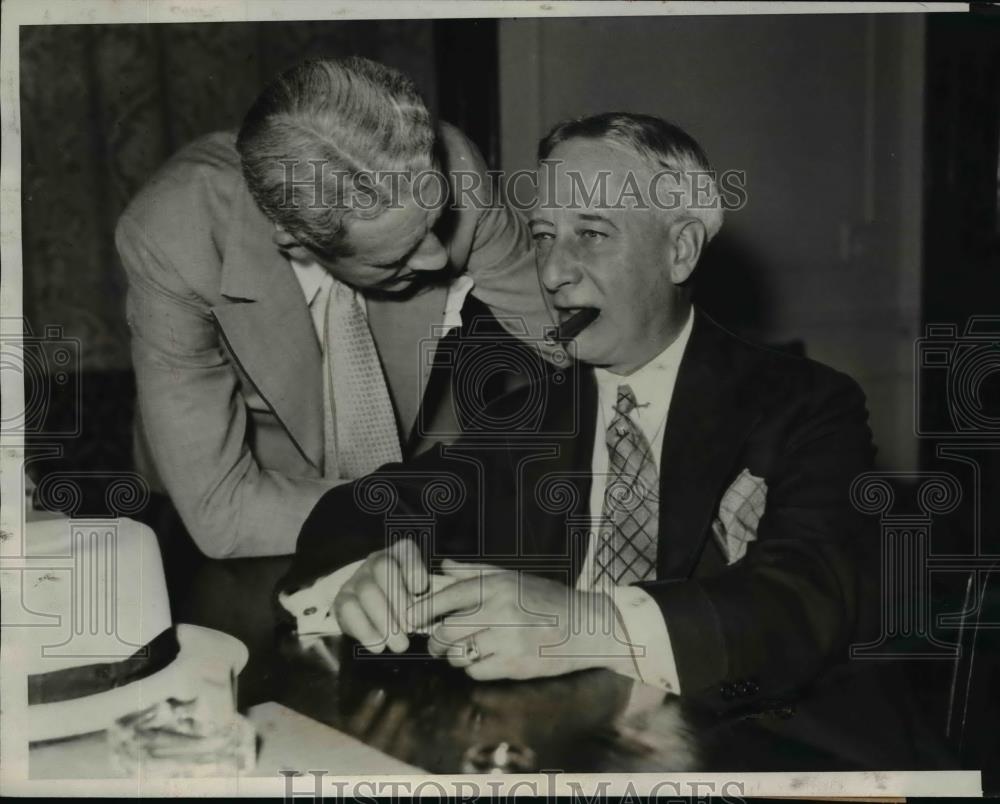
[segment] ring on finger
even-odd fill
[[[471,663],[477,662],[481,657],[481,653],[478,645],[476,641],[476,636],[472,635],[467,641],[466,648],[466,656]]]

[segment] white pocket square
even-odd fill
[[[756,540],[759,522],[765,511],[767,488],[765,479],[752,475],[746,467],[729,487],[722,498],[717,515],[712,526],[714,536],[728,563],[732,564],[743,558],[750,542]]]

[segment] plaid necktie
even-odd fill
[[[594,586],[630,584],[655,577],[658,530],[659,487],[658,474],[650,445],[642,431],[630,416],[637,403],[632,389],[627,385],[620,385],[618,390],[614,416],[606,432],[606,439],[609,452],[609,471],[602,512],[603,523],[594,559]]]
[[[377,351],[365,316],[352,289],[336,281],[331,288],[327,308],[325,341],[326,347],[325,376],[328,405],[325,430],[325,476],[352,479],[366,475],[386,463],[401,461],[401,449],[394,411]]]

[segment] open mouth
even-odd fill
[[[556,339],[565,341],[572,340],[599,317],[600,311],[596,308],[588,307],[580,308],[557,308],[559,323]]]

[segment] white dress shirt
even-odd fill
[[[594,369],[598,390],[598,417],[591,461],[592,479],[589,507],[590,519],[596,523],[601,518],[606,487],[609,476],[609,457],[605,433],[615,413],[618,387],[627,384],[635,394],[637,406],[630,415],[649,442],[658,475],[668,412],[674,390],[678,369],[693,327],[693,315],[689,313],[688,319],[677,338],[655,358],[627,377],[599,368]],[[644,682],[680,695],[680,686],[666,623],[656,602],[648,593],[635,586],[616,586],[609,590],[621,617],[640,679]],[[595,537],[590,542],[577,585],[577,589],[590,589],[593,577],[593,563],[598,541]]]

